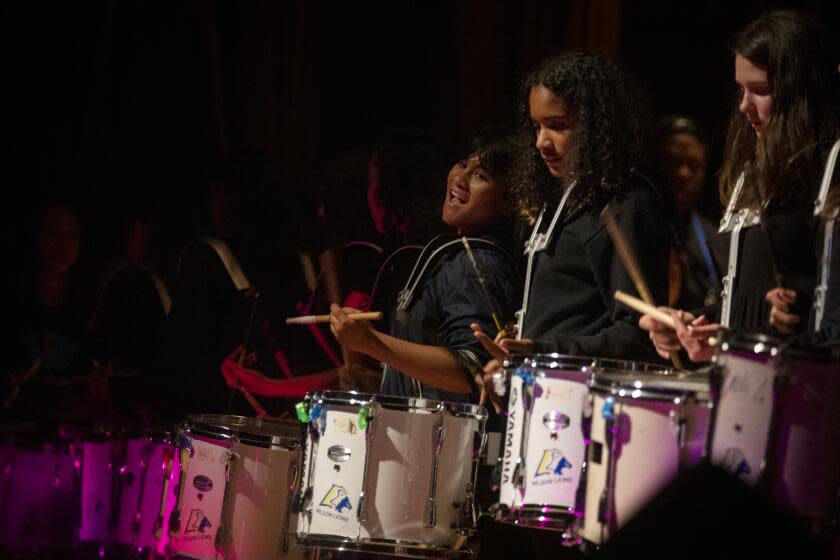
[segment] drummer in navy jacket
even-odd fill
[[[385,367],[381,390],[383,394],[428,398],[451,401],[477,401],[476,377],[490,356],[471,332],[470,325],[475,323],[494,335],[510,319],[521,292],[521,280],[508,250],[511,235],[508,173],[517,150],[514,138],[505,128],[488,128],[471,135],[462,158],[451,168],[446,185],[442,215],[443,221],[454,229],[456,234],[440,236],[425,247],[399,300],[387,334],[374,328],[369,322],[355,319],[336,304],[331,306],[330,328],[338,341],[348,349],[365,353],[383,363]]]

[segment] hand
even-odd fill
[[[511,354],[531,354],[534,350],[534,342],[529,339],[518,340],[497,335],[495,340],[490,339],[477,323],[472,323],[470,326],[475,336],[492,358],[484,367],[483,375],[476,375],[476,382],[481,388],[479,404],[485,405],[488,395],[497,413],[501,413],[501,406],[498,396],[492,388],[493,384],[492,378],[494,374],[502,370],[502,362]]]
[[[640,328],[648,332],[650,340],[652,341],[657,352],[663,359],[669,359],[672,352],[678,352],[681,348],[681,343],[675,331],[669,326],[659,321],[649,314],[643,314],[639,320],[638,324]],[[690,321],[694,320],[694,316],[690,313],[662,306],[657,309],[670,314],[679,313],[682,321]]]
[[[766,299],[772,306],[769,319],[769,324],[774,327],[780,332],[784,334],[792,334],[794,326],[800,322],[800,316],[790,312],[790,306],[796,302],[797,298],[796,290],[777,288],[767,292]]]
[[[473,323],[470,325],[474,335],[479,341],[491,357],[501,362],[511,354],[531,354],[534,350],[534,342],[529,339],[523,339],[517,340],[512,338],[497,336],[495,340],[490,339],[477,323]]]
[[[718,323],[710,324],[705,316],[702,315],[692,320],[687,326],[684,320],[686,317],[678,312],[672,312],[671,315],[674,319],[676,326],[676,334],[683,348],[685,349],[688,356],[693,362],[705,362],[710,361],[714,353],[715,349],[710,343],[710,337],[718,333],[721,327]]]
[[[350,308],[343,309],[336,304],[332,304],[330,308],[330,329],[336,339],[340,344],[348,349],[368,354],[375,341],[375,337],[373,329],[368,321],[352,319],[352,315],[348,315],[346,311],[356,312],[357,310]]]

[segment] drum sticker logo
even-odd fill
[[[190,513],[189,518],[184,531],[185,535],[189,533],[200,533],[197,535],[193,535],[189,537],[184,536],[189,540],[208,540],[212,538],[212,535],[206,533],[207,529],[211,528],[212,524],[201,509],[193,509]]]
[[[321,501],[319,505],[335,511],[336,513],[327,511],[315,510],[325,516],[335,518],[345,522],[349,520],[346,516],[340,515],[346,510],[353,510],[348,493],[344,487],[333,484]]]
[[[733,474],[736,478],[740,478],[743,475],[747,475],[751,474],[752,470],[742,451],[738,448],[727,448],[722,459],[722,466]]]
[[[507,425],[505,433],[505,445],[503,466],[503,470],[502,474],[503,484],[508,484],[511,480],[513,472],[513,446],[514,430],[516,425],[517,413],[516,405],[518,398],[518,391],[515,386],[511,386],[511,391],[509,399],[507,417]]]
[[[556,482],[571,482],[573,477],[563,477],[564,470],[573,468],[573,466],[561,451],[556,449],[550,449],[544,451],[536,471],[535,477],[539,477],[547,475],[553,475],[550,479],[542,481],[542,484],[548,484]],[[541,484],[536,481],[535,484]]]
[[[204,475],[196,475],[193,480],[193,486],[201,492],[206,492],[210,491],[213,487],[213,481],[208,477]]]

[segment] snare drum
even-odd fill
[[[693,373],[667,369],[653,364],[599,360],[593,369],[593,379],[591,388],[592,420],[587,468],[585,512],[582,537],[599,546],[621,527],[666,485],[675,478],[681,467],[697,465],[704,459],[710,414],[710,385],[707,373]]]
[[[178,451],[168,432],[129,437],[125,444],[124,460],[120,468],[122,482],[119,503],[119,514],[114,532],[113,541],[131,550],[131,557],[149,556],[154,553],[163,554],[167,553],[168,535],[168,521],[175,506],[177,487],[180,473]]]
[[[837,441],[840,425],[840,365],[838,349],[794,348],[764,335],[736,334],[725,336],[715,358],[715,369],[719,380],[710,449],[712,461],[722,466],[744,481],[765,488],[777,504],[788,509],[818,530],[825,529],[837,514],[838,494],[840,490],[840,446]]]
[[[222,415],[206,414],[190,416],[180,431],[178,444],[181,448],[181,480],[177,510],[173,515],[173,548],[178,555],[205,560],[213,560],[218,557],[262,560],[291,556],[288,538],[290,507],[300,462],[301,428],[297,422]]]
[[[500,459],[499,500],[493,516],[499,521],[563,532],[563,542],[568,545],[578,544],[577,526],[584,507],[579,495],[583,479],[586,443],[589,431],[589,415],[586,411],[593,359],[547,354],[528,356],[514,356],[504,361],[503,370],[494,377],[494,389],[505,401],[506,430]]]
[[[19,554],[23,557],[38,556],[52,552],[66,552],[72,548],[79,522],[79,474],[80,460],[79,449],[72,440],[49,428],[46,432],[28,428],[12,433],[4,433],[4,444],[0,451],[0,521],[0,553],[4,548],[12,558]]]
[[[483,442],[486,413],[483,408],[466,404],[346,392],[325,391],[310,394],[298,407],[299,419],[309,424],[303,476],[298,505],[300,513],[297,528],[298,541],[311,548],[338,550],[350,549],[418,557],[436,556],[446,551],[459,550],[463,540],[476,529],[473,493],[476,464]]]

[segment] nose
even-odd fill
[[[535,145],[537,149],[541,152],[551,151],[550,150],[552,146],[545,129],[541,127],[537,132],[536,140]]]
[[[749,114],[751,110],[753,105],[751,97],[748,91],[744,91],[741,98],[739,105],[739,110],[742,114],[747,115]]]

